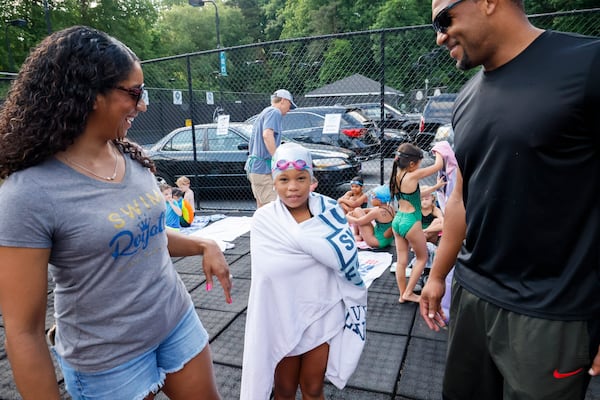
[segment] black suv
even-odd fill
[[[387,103],[384,103],[383,107],[384,115],[384,121],[381,120],[381,103],[369,102],[367,103],[359,103],[347,104],[346,107],[353,107],[360,108],[367,117],[377,122],[377,123],[380,128],[401,130],[410,135],[418,132],[420,121],[420,114],[410,114],[404,113]]]
[[[358,109],[341,106],[314,106],[312,107],[299,107],[290,111],[284,116],[282,121],[283,135],[298,141],[306,143],[327,144],[352,150],[360,161],[364,161],[378,157],[380,153],[379,129],[375,123],[367,117]],[[257,116],[250,117],[246,122],[253,123]],[[339,127],[337,122],[339,117]]]
[[[371,103],[355,103],[344,106],[350,108],[358,108],[368,118],[376,122],[377,126],[383,130],[384,134],[381,138],[382,152],[385,157],[394,157],[396,151],[399,145],[405,142],[415,142],[415,136],[419,133],[420,114],[405,114],[388,104],[384,102],[384,121],[381,120],[381,103],[369,102]]]
[[[453,108],[457,95],[456,93],[445,93],[429,98],[423,110],[418,134],[416,139],[419,146],[423,149],[429,149],[437,132],[438,128],[451,123],[452,114]]]

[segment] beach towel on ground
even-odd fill
[[[190,227],[192,223],[194,220],[194,212],[193,208],[190,203],[186,200],[182,198],[182,214],[180,217],[180,223],[181,227]]]
[[[338,388],[343,388],[354,371],[359,360],[366,340],[366,324],[367,290],[358,271],[358,255],[353,236],[342,211],[336,201],[313,192],[308,201],[313,218],[298,224],[282,202],[278,199],[258,209],[253,217],[251,232],[251,247],[252,275],[245,335],[241,390],[241,400],[268,400],[272,388],[275,367],[282,358],[301,348],[308,350],[328,341],[330,346],[326,377]],[[308,343],[305,332],[314,333],[314,326],[327,326]],[[330,329],[330,324],[324,323],[323,319],[336,319],[334,329]]]

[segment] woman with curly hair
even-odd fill
[[[125,45],[104,33],[88,27],[76,26],[54,33],[42,41],[30,54],[13,84],[0,114],[0,178],[7,178],[0,188],[0,205],[4,210],[18,208],[19,212],[0,214],[0,302],[6,331],[6,348],[17,387],[24,399],[59,399],[57,380],[44,333],[49,270],[55,283],[54,298],[56,328],[49,337],[69,393],[73,399],[151,399],[159,389],[172,399],[218,399],[207,334],[196,313],[190,297],[172,264],[171,257],[203,254],[202,266],[207,278],[207,290],[211,289],[214,276],[218,278],[229,303],[231,284],[228,264],[214,241],[184,235],[165,229],[165,203],[153,174],[154,163],[143,154],[139,146],[127,140],[126,135],[137,115],[147,109],[143,96],[143,75],[139,59]]]

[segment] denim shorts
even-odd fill
[[[151,393],[156,393],[164,383],[166,374],[179,371],[188,362],[200,353],[208,343],[208,334],[192,306],[178,324],[162,342],[141,355],[123,364],[105,371],[89,373],[75,370],[53,350],[61,368],[64,377],[66,388],[73,400],[100,399],[120,400],[141,400]]]

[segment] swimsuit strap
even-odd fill
[[[399,192],[396,194],[396,198],[398,201],[402,199],[408,201],[414,208],[415,212],[421,213],[420,194],[420,188],[418,183],[416,190],[412,193],[406,193],[402,192],[401,185],[402,181],[408,172],[405,172],[401,178],[398,187]]]
[[[405,171],[400,180],[398,185],[398,189],[401,194],[402,192],[401,185],[403,180],[407,173],[407,171]]]

